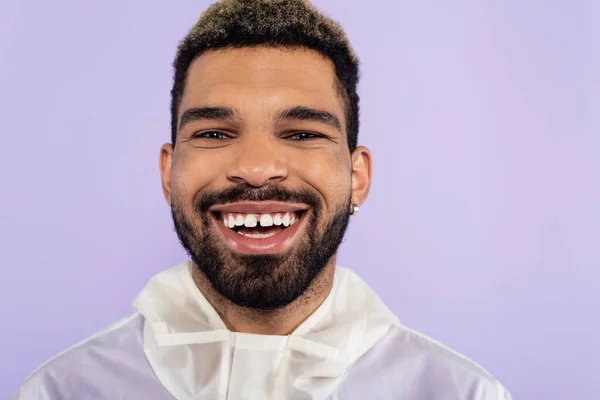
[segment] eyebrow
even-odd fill
[[[187,124],[194,121],[207,120],[228,120],[239,119],[239,113],[235,109],[227,107],[217,106],[207,106],[205,107],[190,108],[183,113],[180,120],[178,130],[180,130]]]
[[[276,117],[276,122],[295,120],[319,122],[334,128],[342,134],[342,127],[338,118],[332,113],[324,110],[301,106],[298,106],[290,108],[281,111]]]
[[[312,121],[319,122],[334,128],[342,134],[342,127],[339,119],[331,112],[319,109],[303,106],[295,106],[281,111],[277,114],[275,120],[276,122],[300,120],[301,121]],[[178,130],[181,130],[185,125],[194,121],[207,120],[231,120],[240,119],[239,114],[235,109],[228,107],[216,106],[201,107],[191,108],[185,111],[181,117]]]

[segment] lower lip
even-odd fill
[[[291,247],[299,235],[298,234],[304,226],[306,218],[306,211],[299,220],[294,224],[267,238],[253,238],[242,235],[235,231],[227,227],[213,216],[212,219],[217,228],[223,236],[227,245],[234,251],[243,254],[261,255],[264,254],[276,254],[284,252]]]

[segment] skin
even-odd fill
[[[180,125],[176,145],[164,144],[160,152],[160,167],[163,191],[169,206],[175,197],[187,215],[194,215],[194,200],[206,190],[221,190],[245,183],[257,188],[274,182],[293,189],[308,189],[319,197],[323,206],[318,228],[322,229],[351,193],[353,202],[361,205],[365,200],[370,189],[372,164],[369,149],[359,146],[351,155],[347,143],[343,101],[336,89],[333,62],[310,49],[286,49],[257,47],[218,50],[205,53],[192,63],[179,109],[178,121],[187,110],[200,107],[227,107],[236,110],[235,118],[194,120]],[[299,325],[325,300],[332,287],[336,256],[334,256],[304,294],[283,309],[272,311],[243,309],[230,303],[212,288],[205,277],[195,268],[193,277],[199,289],[216,310],[231,331],[277,335],[288,335]],[[338,118],[341,129],[322,121],[293,118],[283,120],[275,118],[282,110],[299,106],[326,111]]]

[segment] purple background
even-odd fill
[[[361,142],[373,149],[375,172],[372,194],[353,222],[339,260],[362,275],[406,324],[445,343],[482,364],[511,390],[515,399],[597,399],[600,376],[600,211],[600,2],[594,0],[548,1],[446,1],[322,0],[315,4],[343,24],[362,60],[362,111]],[[2,194],[0,202],[0,229],[3,272],[0,284],[0,398],[7,398],[36,366],[53,355],[130,312],[130,302],[150,276],[183,260],[159,185],[158,147],[169,138],[169,96],[175,47],[209,2],[205,1],[157,1],[3,0],[0,4],[0,111]]]

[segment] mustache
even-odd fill
[[[313,208],[319,208],[320,201],[317,195],[307,189],[301,189],[297,190],[288,188],[280,185],[273,185],[258,187],[251,186],[245,182],[236,186],[219,191],[206,191],[199,197],[196,203],[196,209],[201,212],[208,212],[209,208],[215,205],[233,203],[245,201],[273,201],[303,203]]]

